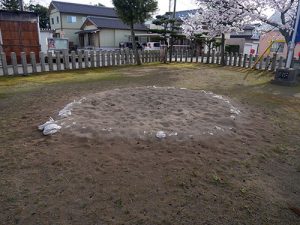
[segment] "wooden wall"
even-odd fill
[[[27,60],[29,60],[29,53],[34,51],[37,57],[40,49],[38,30],[38,26],[36,22],[26,21],[6,21],[0,20],[0,24],[2,36],[3,44],[3,50],[6,54],[8,59],[8,64],[10,64],[10,56],[9,58],[11,52],[15,52],[17,56],[18,61],[20,64],[20,52],[26,52]]]

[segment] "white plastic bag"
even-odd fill
[[[160,139],[166,138],[167,134],[163,131],[159,131],[156,133],[156,137]]]
[[[38,126],[38,129],[41,131],[43,131],[46,126],[52,124],[56,123],[55,122],[51,116],[48,121],[43,124]]]
[[[51,135],[57,132],[61,129],[61,126],[58,125],[54,123],[50,124],[48,124],[48,125],[44,127],[43,134],[46,135]]]

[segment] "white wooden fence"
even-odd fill
[[[19,65],[17,62],[17,55],[13,52],[11,53],[10,58],[11,63],[8,65],[7,61],[7,56],[2,52],[0,55],[0,76],[17,75],[27,75],[33,73],[45,72],[82,69],[87,68],[105,67],[114,66],[135,64],[136,62],[135,56],[132,51],[119,50],[117,51],[80,51],[76,54],[73,50],[70,54],[66,52],[62,54],[58,52],[45,54],[42,52],[40,52],[38,58],[32,51],[30,54],[30,62],[27,62],[26,56],[24,52],[21,53],[20,58],[21,63]],[[160,62],[160,55],[159,51],[144,51],[140,53],[141,60],[143,63]]]
[[[30,62],[27,62],[26,56],[23,51],[20,56],[21,60],[21,64],[17,64],[17,55],[13,52],[8,56],[7,56],[2,52],[0,55],[0,76],[17,75],[27,75],[33,73],[45,72],[52,71],[73,70],[86,68],[90,68],[114,66],[135,64],[136,60],[132,50],[118,50],[114,51],[80,51],[76,54],[73,50],[71,54],[67,53],[62,54],[59,52],[51,53],[49,52],[46,56],[42,51],[37,57],[32,51],[30,54]],[[283,57],[278,58],[275,53],[272,58],[269,56],[263,59],[254,66],[254,64],[257,60],[259,56],[236,54],[230,53],[232,54],[225,53],[225,59],[226,65],[235,67],[250,68],[254,67],[254,69],[258,70],[273,71],[284,66],[285,62]],[[183,49],[179,51],[174,51],[172,58],[172,62],[192,63],[190,62],[198,63],[221,64],[221,59],[220,54],[213,51],[210,55],[204,54],[200,56],[196,55],[193,55],[191,51]],[[139,54],[143,63],[159,62],[162,58],[159,51],[141,51]],[[10,65],[7,64],[8,57],[10,57]]]

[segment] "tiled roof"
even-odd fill
[[[185,18],[189,16],[191,14],[195,14],[197,11],[197,9],[193,9],[195,10],[190,10],[178,11],[175,13],[175,17],[178,18]]]
[[[104,7],[98,6],[88,5],[73,3],[64,2],[56,1],[52,1],[50,5],[52,4],[57,10],[63,13],[68,13],[81,14],[95,16],[99,16],[116,18],[117,16],[116,12],[114,8]]]
[[[93,24],[95,24],[97,28],[105,28],[116,29],[120,29],[129,30],[130,28],[129,26],[123,23],[120,19],[116,18],[97,17],[92,16],[88,16],[86,20],[90,20]],[[149,29],[143,24],[135,24],[134,27],[135,30],[143,30],[145,31]]]

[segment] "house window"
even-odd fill
[[[76,23],[76,16],[67,16],[67,22],[70,23]]]
[[[59,22],[59,17],[57,16],[56,20],[57,18],[57,25]]]
[[[51,23],[54,24],[54,18],[51,18]]]
[[[281,53],[283,53],[284,49],[284,47],[285,43],[283,42],[274,42],[272,45],[271,50],[269,51],[276,53],[276,52]]]

